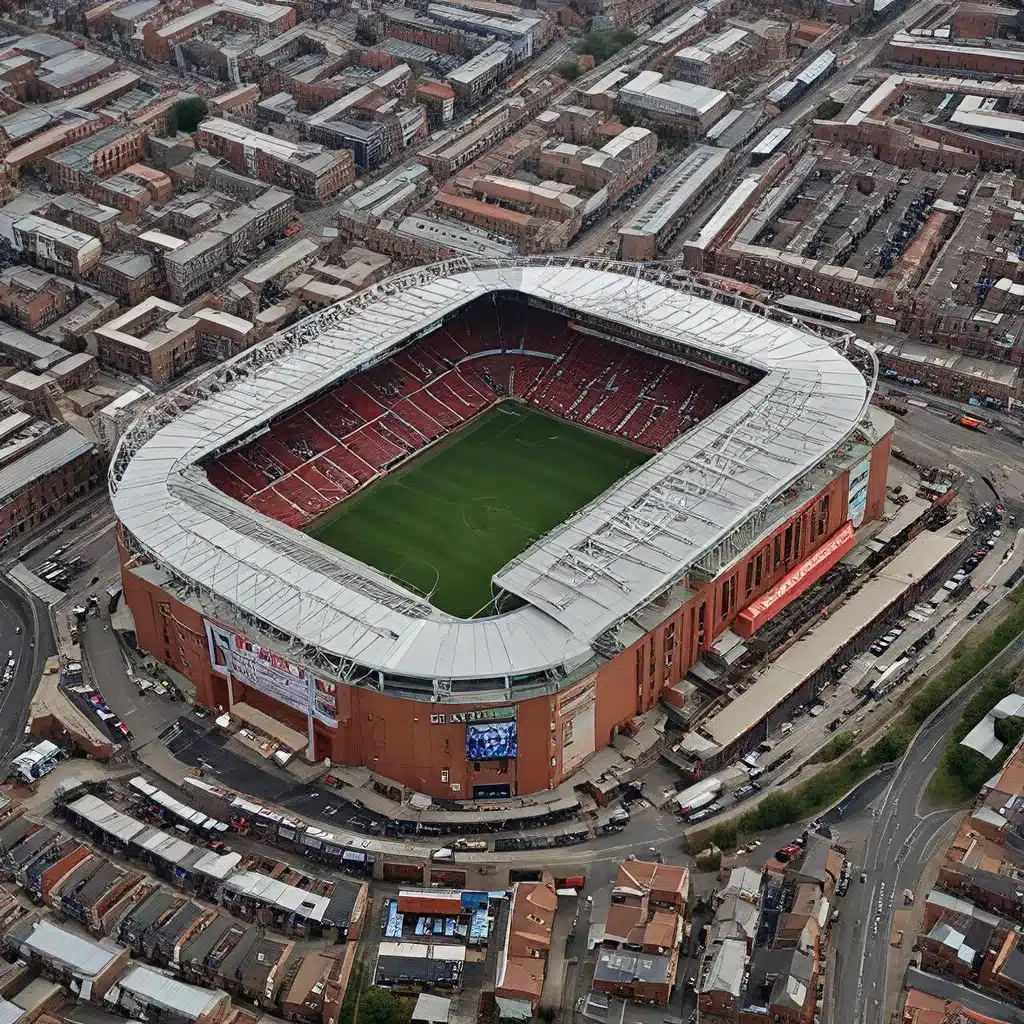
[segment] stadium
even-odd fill
[[[318,314],[162,398],[124,434],[111,464],[109,484],[119,525],[124,593],[139,647],[195,683],[198,702],[279,734],[307,759],[362,766],[417,792],[453,800],[523,795],[559,786],[661,701],[679,707],[686,671],[727,631],[748,635],[851,549],[853,528],[883,512],[890,435],[868,411],[878,369],[869,346],[766,315],[743,298],[622,267],[526,260],[422,267],[399,275]]]

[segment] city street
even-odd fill
[[[832,937],[837,956],[832,1007],[854,1007],[853,1013],[832,1017],[836,1024],[882,1024],[888,1020],[884,1004],[888,978],[889,940],[894,910],[905,887],[916,890],[923,865],[943,841],[948,841],[960,809],[924,812],[921,805],[931,777],[942,756],[948,733],[983,680],[1024,656],[1024,640],[1022,636],[995,659],[977,682],[965,687],[925,725],[907,751],[880,798],[873,803],[868,837],[860,857],[854,854],[856,879],[863,870],[868,874],[864,885],[855,880],[842,904],[840,922]]]

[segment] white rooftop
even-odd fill
[[[1003,744],[995,735],[995,724],[997,720],[1008,717],[1024,717],[1024,695],[1012,694],[999,701],[963,739],[960,743],[990,759],[995,757],[1000,753]]]
[[[712,110],[724,100],[728,98],[728,94],[720,90],[677,80],[664,80],[660,73],[652,71],[643,71],[620,88],[620,95],[629,102],[647,109],[692,117],[698,117]]]
[[[197,583],[204,602],[252,616],[335,657],[401,676],[472,681],[472,687],[555,670],[569,673],[592,658],[597,637],[701,563],[715,573],[750,544],[737,538],[753,512],[787,492],[858,428],[870,396],[865,378],[845,357],[819,337],[801,329],[637,278],[573,265],[510,261],[452,274],[441,268],[417,268],[340,303],[218,368],[219,390],[182,409],[173,395],[139,419],[121,440],[110,475],[114,510],[137,544],[161,566]],[[465,621],[446,614],[375,570],[244,506],[213,487],[197,463],[292,408],[411,335],[426,333],[470,301],[499,289],[517,291],[569,316],[587,313],[630,328],[637,325],[713,358],[726,358],[764,374],[757,383],[621,480],[494,575],[494,583],[527,603],[509,614]]]

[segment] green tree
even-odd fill
[[[582,67],[579,62],[571,59],[565,59],[556,66],[556,70],[566,81],[571,83],[580,77],[583,72]]]
[[[833,100],[826,100],[817,107],[816,112],[816,118],[824,120],[831,120],[842,110],[843,104]]]
[[[391,992],[376,988],[363,989],[359,999],[357,1024],[408,1024],[411,1017],[411,1010],[404,1002]]]
[[[600,63],[606,60],[619,50],[633,42],[636,38],[636,33],[628,28],[603,30],[587,33],[575,48],[577,53],[584,55],[592,55],[596,63]]]
[[[994,720],[994,734],[1005,747],[1014,748],[1024,735],[1024,717],[1010,716]]]
[[[958,742],[952,742],[946,750],[946,763],[949,773],[960,780],[966,788],[973,792],[979,791],[992,772],[993,766],[991,761],[978,752]]]
[[[179,101],[172,106],[166,115],[166,128],[171,135],[180,131],[194,134],[200,123],[207,117],[208,107],[205,101],[199,97],[190,97]]]

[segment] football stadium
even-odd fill
[[[556,787],[625,735],[660,702],[679,708],[685,674],[723,635],[748,636],[851,549],[854,529],[883,512],[891,427],[868,410],[878,370],[870,347],[849,337],[829,336],[709,287],[567,260],[446,264],[407,271],[322,312],[164,396],[123,435],[110,468],[110,489],[119,521],[124,591],[139,647],[195,683],[198,702],[269,732],[304,758],[365,767],[416,792],[453,800],[523,795]],[[736,744],[763,735],[770,707]]]

